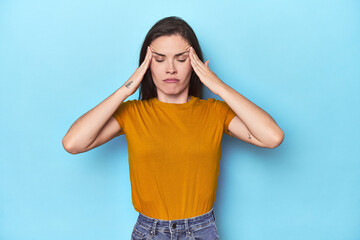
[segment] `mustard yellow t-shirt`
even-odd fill
[[[118,136],[125,134],[128,148],[130,179],[133,205],[135,210],[149,217],[164,220],[172,220],[189,218],[203,214],[211,210],[215,201],[221,153],[221,147],[223,132],[230,136],[227,126],[236,114],[225,102],[211,98],[206,100],[192,96],[188,102],[181,104],[162,102],[155,98],[144,100],[129,100],[122,102],[113,115],[121,127],[121,131]]]

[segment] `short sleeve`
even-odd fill
[[[112,116],[115,118],[119,125],[121,129],[117,136],[119,136],[123,134],[125,134],[125,123],[129,113],[129,108],[132,102],[131,100],[127,100],[129,101],[122,102]]]
[[[214,107],[219,119],[223,125],[224,133],[232,137],[229,132],[228,127],[231,121],[236,115],[236,113],[230,108],[226,102],[219,100],[214,99],[213,102]]]

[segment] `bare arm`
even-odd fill
[[[148,49],[144,61],[136,70],[130,78],[117,90],[107,98],[74,122],[62,140],[63,147],[70,153],[75,154],[87,151],[104,143],[115,137],[120,130],[120,126],[112,116],[123,101],[135,92],[139,86],[147,69],[150,65],[152,58],[152,54],[148,47]]]
[[[120,131],[120,127],[117,123],[115,119],[111,120],[112,115],[123,101],[128,97],[128,91],[122,86],[107,98],[100,103],[92,109],[83,115],[74,122],[64,137],[62,141],[63,147],[70,153],[74,154],[90,150],[89,146],[93,143],[100,134],[101,130],[104,128],[106,135],[113,138]],[[108,141],[111,139],[105,139]]]
[[[221,97],[236,114],[237,116],[232,119],[228,127],[231,135],[243,140],[248,138],[247,142],[248,142],[261,147],[274,148],[280,145],[284,138],[284,133],[273,118],[266,112],[219,79],[215,73],[211,71],[208,66],[209,62],[208,59],[204,64],[196,54],[195,50],[191,46],[189,57],[190,55],[191,64],[194,70],[201,80],[212,92]]]

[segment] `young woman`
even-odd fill
[[[131,236],[132,239],[218,239],[219,235],[216,227],[213,206],[215,199],[221,153],[221,145],[223,133],[254,145],[266,148],[276,148],[282,141],[285,135],[270,115],[219,79],[209,68],[209,61],[203,62],[202,52],[195,33],[185,21],[177,17],[168,17],[158,21],[147,33],[140,53],[139,66],[131,77],[111,95],[77,120],[71,127],[63,139],[63,146],[68,152],[75,154],[88,151],[105,143],[117,136],[125,134],[128,146],[129,164],[133,206],[139,215]],[[202,90],[204,84],[214,93],[225,101],[212,98],[206,100],[202,99]],[[139,100],[125,100],[140,88]]]

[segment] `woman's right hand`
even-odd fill
[[[125,82],[123,86],[128,92],[128,96],[129,96],[135,93],[138,88],[140,84],[143,79],[145,73],[150,65],[152,58],[152,52],[150,47],[148,45],[147,50],[147,52],[144,60],[141,65],[137,68],[130,78]]]

